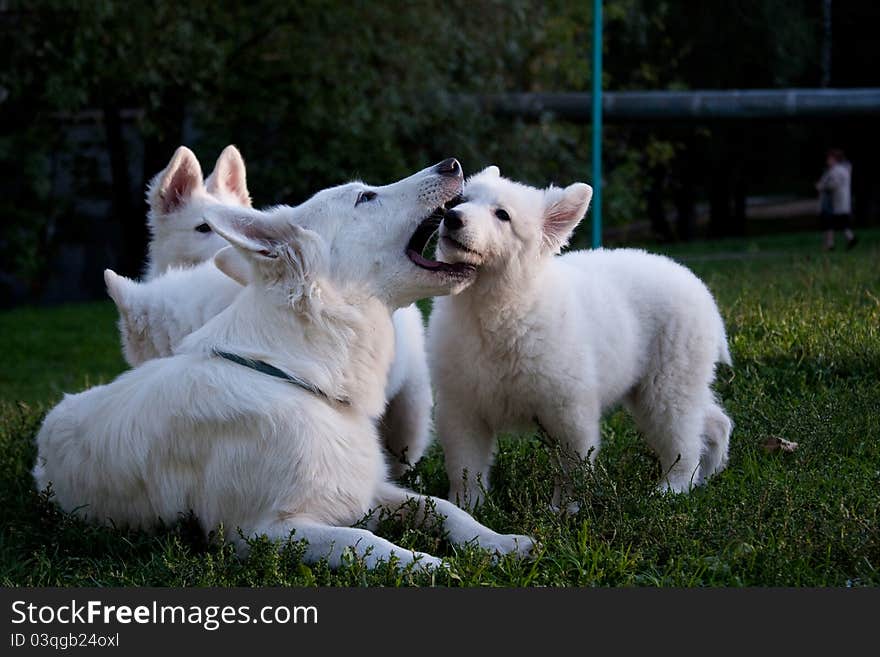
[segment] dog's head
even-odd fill
[[[449,264],[429,259],[421,253],[443,216],[444,205],[459,196],[463,182],[461,166],[456,159],[449,159],[392,184],[377,186],[354,182],[324,190],[296,208],[280,207],[264,212],[215,205],[206,215],[206,220],[217,233],[229,241],[251,263],[253,280],[283,285],[289,298],[313,294],[323,280],[337,288],[356,287],[381,300],[392,309],[407,305],[421,298],[447,294],[469,282],[475,269],[467,263]],[[222,251],[215,260],[225,272]]]
[[[244,161],[236,148],[231,145],[224,149],[217,161],[214,170],[207,180],[203,180],[201,168],[196,156],[186,147],[178,148],[167,167],[152,180],[148,188],[147,199],[149,204],[148,223],[151,234],[150,254],[151,260],[149,276],[155,276],[173,266],[194,265],[209,259],[220,249],[227,245],[226,241],[214,233],[204,218],[204,205],[216,202],[231,205],[250,207],[251,202],[247,187]]]
[[[558,253],[568,243],[571,233],[584,216],[592,196],[592,187],[583,183],[576,183],[564,188],[552,187],[542,190],[502,178],[498,167],[491,166],[468,179],[460,203],[447,211],[440,227],[440,237],[437,248],[438,258],[446,262],[470,264],[482,271],[501,271],[513,266],[526,266]]]

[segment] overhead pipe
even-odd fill
[[[601,93],[601,107],[604,118],[611,121],[668,120],[737,120],[761,118],[827,118],[863,115],[880,115],[880,88],[849,88],[845,89],[779,89],[668,91],[605,91]],[[549,113],[559,119],[587,123],[593,120],[592,94],[587,92],[537,92],[523,93],[492,94],[479,97],[484,108],[496,114],[515,116],[530,120],[536,120]]]

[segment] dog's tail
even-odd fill
[[[119,275],[109,268],[104,271],[104,278],[108,294],[114,302],[121,313],[127,312],[129,305],[129,292],[134,285],[134,282],[127,278]]]
[[[719,352],[718,361],[719,362],[726,365],[731,366],[733,365],[732,358],[730,353],[728,344],[726,339],[721,343]]]
[[[716,361],[729,366],[733,366],[732,358],[730,353],[727,335],[722,322],[721,326],[717,360]]]

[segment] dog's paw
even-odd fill
[[[552,504],[548,507],[551,513],[562,516],[576,516],[580,511],[580,502],[573,501],[563,508],[556,504]]]
[[[484,496],[482,490],[478,488],[470,491],[461,488],[450,489],[448,500],[460,508],[471,513],[483,504]]]
[[[665,478],[657,487],[658,492],[661,494],[677,495],[682,494],[687,494],[695,488],[697,483],[689,480],[685,481],[674,481],[672,482]]]
[[[511,534],[495,534],[494,536],[481,539],[479,542],[481,548],[494,552],[499,555],[513,554],[519,557],[524,557],[529,555],[536,545],[535,540],[528,536]]]
[[[414,552],[408,563],[412,564],[413,570],[418,572],[431,573],[440,570],[445,570],[449,568],[448,564],[441,559],[426,553],[420,552]],[[403,559],[400,565],[404,565]]]

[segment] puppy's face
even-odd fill
[[[148,220],[152,240],[151,252],[156,261],[157,274],[172,266],[190,266],[208,260],[228,243],[214,232],[205,219],[205,207],[216,202],[232,205],[249,207],[251,203],[247,187],[244,161],[236,148],[230,145],[221,154],[211,175],[204,181],[200,165],[193,152],[183,146],[177,150],[166,168],[153,179],[148,190],[149,215]]]
[[[563,189],[552,187],[542,190],[502,178],[497,167],[492,166],[470,178],[463,189],[462,202],[446,213],[440,228],[437,250],[438,258],[445,262],[471,264],[481,272],[500,271],[538,261],[543,257],[558,253],[566,244],[572,232],[585,213],[592,195],[592,188],[580,182]]]

